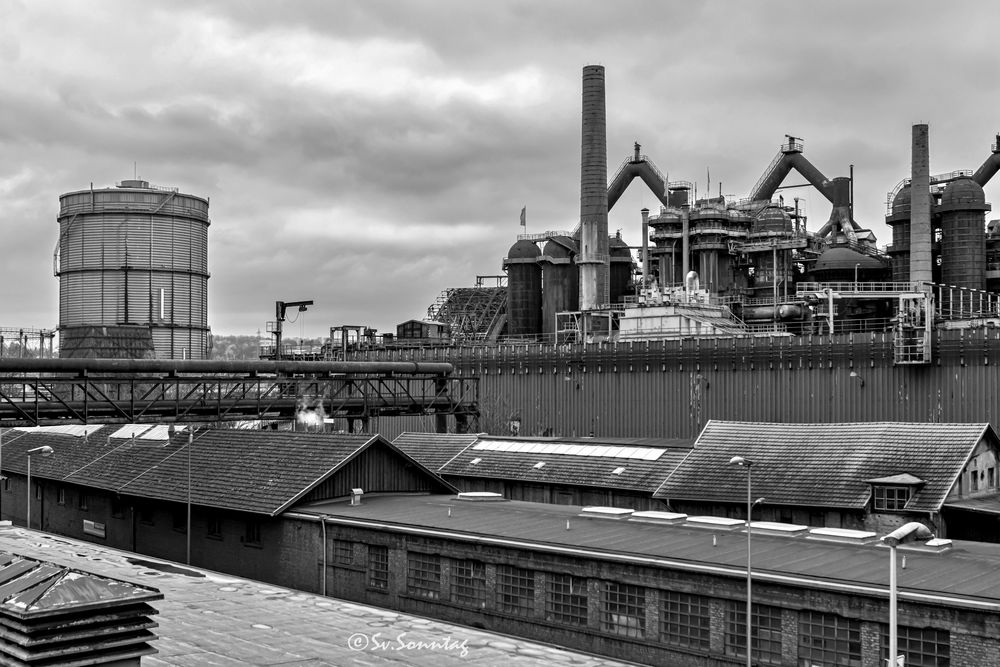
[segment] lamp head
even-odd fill
[[[27,450],[27,454],[38,453],[43,457],[47,457],[52,455],[54,451],[52,447],[46,445]]]
[[[934,534],[928,527],[921,523],[917,522],[910,522],[881,538],[886,545],[893,547],[905,542],[919,540],[929,540],[934,538]]]
[[[729,464],[733,464],[746,467],[750,467],[752,465],[750,461],[745,458],[741,456],[735,456],[730,459]]]

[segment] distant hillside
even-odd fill
[[[214,360],[259,360],[259,337],[252,335],[213,335],[213,345],[210,358]]]

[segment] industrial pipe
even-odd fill
[[[0,362],[0,373],[66,373],[179,374],[239,374],[248,373],[271,374],[285,373],[318,374],[381,374],[388,373],[434,375],[447,375],[453,373],[454,365],[444,362],[402,362],[302,361],[266,361],[182,360],[114,359],[42,359],[2,358]]]
[[[610,211],[634,179],[638,177],[647,185],[663,206],[670,207],[666,183],[651,162],[644,158],[640,158],[640,160],[627,163],[618,173],[612,182],[607,188],[608,210]]]
[[[986,185],[997,172],[1000,168],[1000,133],[996,137],[996,143],[994,143],[992,153],[983,164],[974,174],[972,178],[976,183],[982,187]]]

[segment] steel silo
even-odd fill
[[[210,341],[207,310],[209,200],[180,192],[175,188],[160,188],[141,180],[125,180],[113,187],[72,192],[60,195],[59,234],[54,270],[60,284],[60,356],[130,356],[128,348],[119,342],[139,331],[152,343],[152,356],[167,359],[207,359]]]
[[[946,185],[938,209],[941,215],[942,236],[941,245],[941,283],[978,290],[986,289],[985,254],[986,238],[984,230],[985,212],[990,210],[990,205],[986,203],[983,188],[970,178],[959,178]]]

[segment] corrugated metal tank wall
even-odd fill
[[[508,334],[513,336],[536,335],[542,332],[542,270],[538,263],[538,258],[541,253],[535,243],[523,239],[518,241],[512,246],[504,263],[508,274]]]
[[[892,203],[891,213],[886,217],[886,222],[892,229],[893,241],[889,253],[892,259],[892,282],[908,282],[910,278],[910,216],[911,204],[910,197],[911,187],[908,183],[895,196]]]
[[[60,332],[80,327],[134,324],[150,326],[157,358],[206,358],[208,350],[207,297],[208,266],[207,247],[209,221],[208,200],[172,190],[153,189],[144,181],[125,181],[120,187],[69,193],[60,196],[59,228]]]
[[[840,335],[820,337],[667,341],[613,346],[545,346],[386,352],[372,358],[451,361],[462,375],[480,378],[481,431],[506,434],[512,414],[520,418],[522,435],[637,437],[695,438],[708,419],[789,422],[909,421],[926,422],[989,422],[1000,428],[1000,375],[995,368],[1000,362],[1000,332],[996,329],[936,332],[933,347],[935,363],[925,366],[894,366],[891,334]]]
[[[944,191],[938,209],[941,215],[942,236],[941,243],[941,280],[943,284],[979,290],[985,289],[986,277],[984,214],[991,208],[985,201],[983,189],[970,178],[960,178],[948,184]]]

